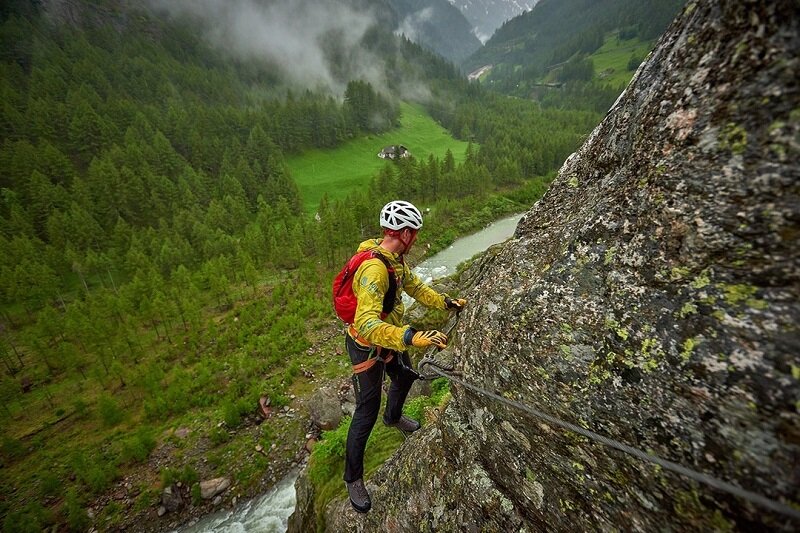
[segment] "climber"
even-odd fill
[[[453,299],[430,288],[406,265],[404,257],[414,244],[422,224],[422,215],[416,207],[406,201],[391,201],[383,207],[380,214],[380,225],[383,229],[383,238],[364,241],[359,247],[358,252],[371,251],[372,255],[358,266],[352,281],[352,290],[357,300],[356,314],[345,338],[346,347],[353,366],[352,380],[356,397],[356,407],[347,438],[344,478],[351,502],[356,511],[366,513],[371,508],[371,501],[363,480],[363,459],[367,440],[379,414],[384,370],[391,380],[383,421],[386,426],[394,427],[407,434],[420,428],[420,423],[402,414],[402,408],[409,390],[418,375],[411,369],[411,362],[406,349],[410,346],[424,348],[429,346],[446,347],[447,335],[435,330],[418,331],[402,323],[404,308],[402,297],[403,291],[427,307],[460,311],[468,303],[463,299]]]

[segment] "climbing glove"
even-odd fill
[[[467,303],[467,299],[452,299],[448,296],[445,296],[445,302],[446,308],[452,310],[461,311],[465,307]]]
[[[406,344],[410,344],[419,348],[425,348],[431,346],[436,346],[442,349],[447,348],[447,336],[440,331],[434,330],[421,331],[417,332],[412,329],[410,329],[405,333],[412,338],[410,343],[406,341]]]

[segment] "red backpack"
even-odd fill
[[[397,281],[394,269],[383,255],[373,250],[367,250],[355,254],[344,266],[340,272],[333,280],[333,300],[336,313],[341,320],[348,324],[353,323],[357,306],[357,299],[352,289],[352,279],[361,264],[367,259],[378,258],[383,262],[387,269],[389,281],[389,289],[384,296],[381,319],[385,318],[393,309],[395,301],[397,286]]]

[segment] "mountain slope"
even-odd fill
[[[602,44],[604,34],[613,29],[627,27],[634,34],[644,39],[653,39],[660,34],[684,2],[680,0],[656,0],[652,2],[641,2],[637,0],[542,0],[532,10],[505,23],[480,50],[462,63],[466,71],[470,71],[487,64],[497,65],[504,64],[512,67],[519,65],[528,70],[528,79],[542,75],[548,66],[565,61],[576,53],[590,53]]]
[[[460,11],[445,0],[387,0],[394,10],[397,16],[397,31],[406,35],[409,39],[422,45],[432,50],[453,62],[458,63],[471,54],[482,45],[473,33],[471,25]]]
[[[475,34],[482,42],[486,42],[503,23],[531,9],[538,0],[448,0],[461,11],[474,28]]]
[[[799,237],[800,99],[796,73],[800,65],[800,25],[793,1],[699,0],[688,5],[610,112],[579,151],[569,158],[546,195],[522,219],[512,240],[492,251],[464,277],[476,282],[464,294],[470,303],[454,331],[460,342],[450,353],[466,382],[797,508],[800,474],[795,466],[800,448],[800,390],[797,373],[800,313]],[[623,530],[796,530],[797,521],[545,423],[471,389],[454,385],[453,397],[438,420],[408,439],[398,453],[367,481],[376,508],[368,515],[357,517],[346,500],[328,507],[330,529],[418,531],[422,523],[438,530],[538,531]]]

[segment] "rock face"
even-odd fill
[[[465,293],[471,302],[457,326],[456,362],[466,381],[581,426],[787,504],[800,503],[800,334],[800,242],[800,18],[794,1],[702,0],[688,3],[611,111],[578,152],[569,158],[545,197],[522,219],[513,240],[487,254],[472,272],[479,280]],[[368,480],[374,510],[357,516],[345,500],[328,507],[326,527],[332,531],[452,531],[621,530],[796,529],[791,519],[530,417],[462,386],[453,386],[453,398],[437,422],[410,437],[395,456]]]

